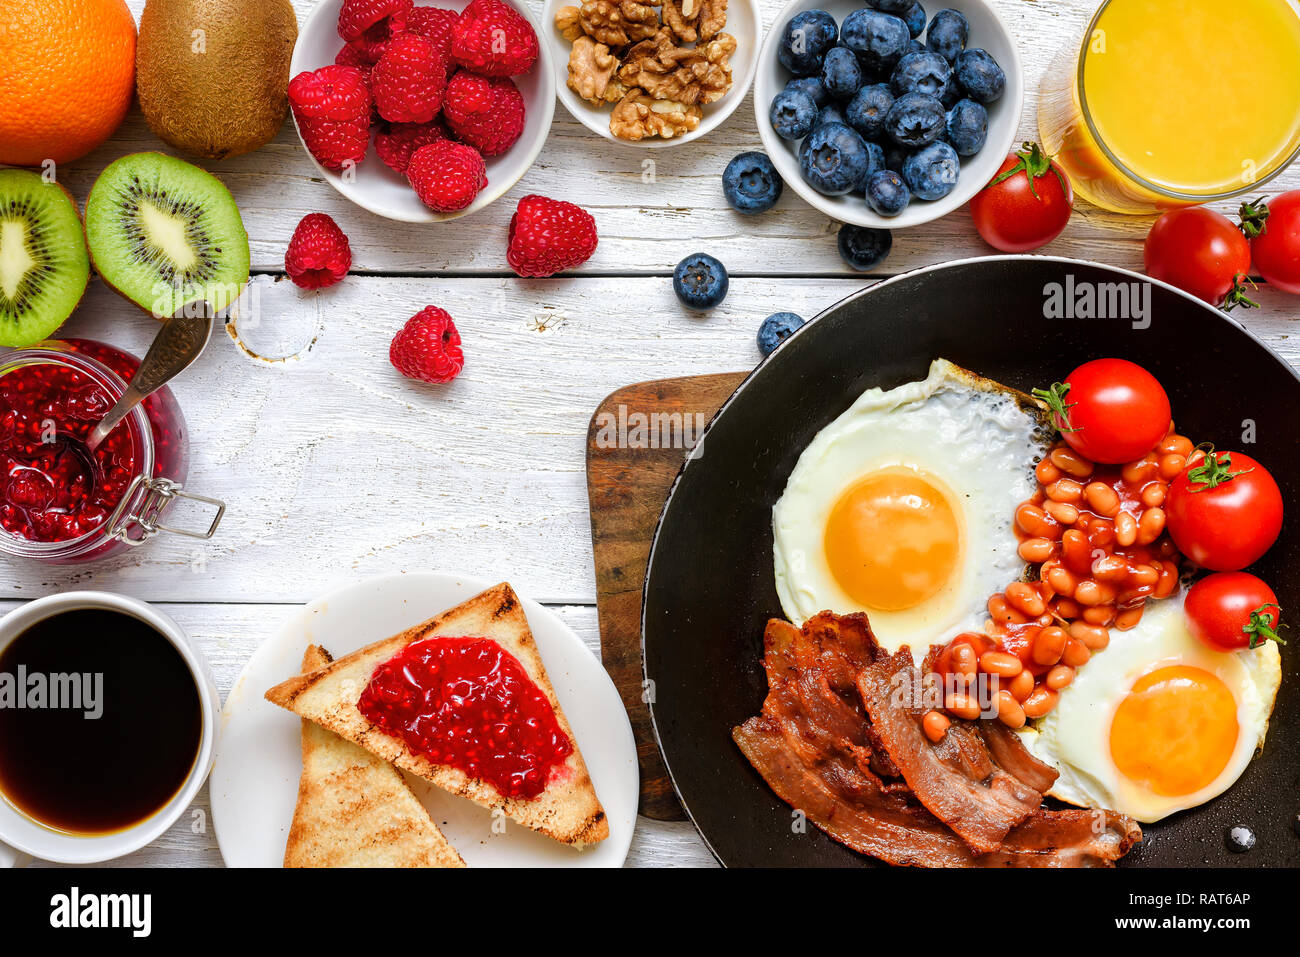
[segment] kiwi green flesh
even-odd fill
[[[129,155],[110,165],[95,183],[87,202],[86,233],[95,267],[103,280],[132,302],[160,318],[169,318],[190,303],[205,301],[220,313],[236,300],[249,279],[250,257],[247,235],[233,197],[218,179],[189,163],[160,153]]]
[[[81,220],[69,196],[58,186],[27,170],[0,170],[0,346],[23,347],[39,342],[53,334],[73,312],[84,294],[89,277],[89,263]]]

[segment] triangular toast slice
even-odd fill
[[[302,770],[298,798],[284,856],[285,867],[465,867],[465,862],[443,835],[396,768],[362,748],[308,720],[302,720]],[[333,659],[320,646],[310,645],[301,664],[304,672],[313,672],[328,665]]]
[[[490,808],[500,808],[513,820],[562,842],[579,847],[605,839],[609,833],[608,819],[598,799],[575,738],[541,660],[519,598],[505,582],[414,628],[366,647],[312,673],[295,677],[267,691],[266,698],[369,750],[377,756],[440,787]],[[470,777],[456,767],[434,763],[409,749],[403,741],[376,728],[358,710],[357,703],[376,667],[412,642],[434,636],[491,638],[516,657],[550,702],[560,726],[574,746],[560,772],[535,799],[518,799],[502,795],[491,783]]]

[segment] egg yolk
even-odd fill
[[[1227,765],[1235,749],[1239,731],[1236,700],[1221,678],[1203,669],[1182,665],[1160,668],[1140,678],[1119,705],[1110,729],[1110,750],[1116,766],[1127,778],[1162,796],[1179,796],[1193,793],[1211,784]]]
[[[960,526],[949,499],[935,482],[916,472],[899,470],[875,473],[859,481],[843,493],[830,512],[825,528],[824,549],[827,564],[838,584],[852,600],[867,608],[890,611],[912,608],[939,592],[954,574],[961,552]]]

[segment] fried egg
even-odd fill
[[[1033,467],[1049,444],[1037,409],[1025,396],[938,359],[932,363],[927,378],[886,391],[876,388],[863,393],[850,408],[819,432],[799,458],[773,511],[775,583],[783,612],[797,626],[824,609],[840,614],[867,612],[879,643],[892,651],[907,643],[919,657],[930,647],[966,630],[983,631],[988,597],[1024,575],[1011,515],[1034,492]]]
[[[1227,790],[1241,776],[1257,749],[1262,747],[1281,678],[1280,654],[1274,642],[1230,653],[1214,651],[1188,633],[1181,596],[1149,603],[1137,627],[1127,632],[1113,631],[1109,646],[1080,668],[1073,683],[1061,691],[1058,706],[1032,728],[1020,732],[1032,753],[1061,771],[1050,795],[1079,806],[1114,809],[1143,822],[1155,822],[1174,812],[1202,804]]]

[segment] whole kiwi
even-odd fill
[[[214,159],[255,151],[275,137],[288,113],[287,89],[290,60],[299,29],[290,0],[148,0],[141,17],[137,53],[137,90],[141,108],[151,129],[169,145],[197,157]]]

